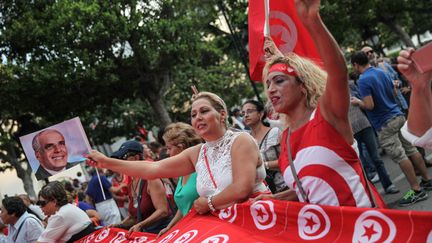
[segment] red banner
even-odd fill
[[[276,45],[282,53],[294,52],[299,55],[312,59],[321,65],[321,60],[318,52],[310,35],[297,16],[294,0],[269,0],[269,6],[270,10],[269,14],[270,34]],[[262,81],[262,73],[265,63],[263,48],[264,42],[264,25],[265,21],[264,0],[249,0],[248,26],[249,32],[249,50],[250,72],[251,79],[257,81]]]
[[[323,206],[294,202],[270,200],[247,202],[234,205],[213,215],[199,215],[193,210],[175,226],[161,237],[156,239],[156,235],[145,233],[133,233],[129,236],[125,230],[113,228],[104,228],[78,241],[82,243],[99,242],[110,242],[114,243],[127,242],[161,242],[166,243],[171,242],[175,243],[198,242],[279,242],[283,241],[292,242],[304,241],[313,242],[426,242],[432,242],[432,213],[416,211],[343,207]]]

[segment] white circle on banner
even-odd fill
[[[222,234],[217,234],[219,235],[215,235],[207,238],[200,242],[203,243],[224,243],[228,242],[230,238],[229,237],[228,235]]]
[[[94,237],[95,239],[95,234],[94,233],[90,235],[85,239],[84,243],[94,242],[93,241]]]
[[[186,243],[191,241],[198,233],[198,231],[196,230],[191,230],[183,234],[174,241],[174,243]]]
[[[143,236],[139,237],[135,237],[133,243],[140,243],[147,242],[148,238],[149,237]]]
[[[394,222],[388,217],[382,213],[378,211],[374,210],[370,210],[361,214],[356,220],[352,242],[358,243],[359,242],[393,242],[396,234],[396,228]]]
[[[119,243],[123,242],[127,240],[126,235],[125,237],[126,233],[124,232],[118,232],[116,236],[109,242],[112,243]]]
[[[233,223],[237,216],[237,204],[235,204],[231,206],[224,209],[220,210],[219,214],[219,218],[223,220],[225,220],[231,223]]]
[[[299,212],[297,221],[298,227],[298,232],[300,237],[304,240],[314,240],[319,239],[327,235],[331,227],[331,223],[329,218],[325,211],[321,207],[317,205],[305,205]]]
[[[274,211],[274,205],[272,201],[255,201],[250,207],[250,212],[256,227],[261,230],[265,230],[271,228],[276,224],[277,216]]]
[[[178,234],[179,230],[177,229],[166,236],[159,242],[162,243],[166,243],[170,241],[172,239]]]
[[[95,240],[93,241],[98,242],[100,242],[104,240],[104,239],[108,237],[110,230],[110,228],[104,228],[97,236]]]

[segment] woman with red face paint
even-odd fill
[[[143,162],[137,163],[109,158],[94,150],[89,153],[87,162],[91,165],[107,168],[135,177],[140,177],[145,179],[168,178],[188,175],[195,171],[197,172],[197,191],[200,197],[194,201],[193,206],[197,212],[201,214],[225,208],[235,203],[244,201],[261,193],[270,193],[263,182],[266,175],[264,165],[260,157],[257,144],[249,134],[242,132],[233,132],[227,129],[226,122],[228,115],[227,109],[223,100],[215,94],[207,92],[200,92],[193,97],[191,113],[192,126],[197,134],[204,139],[205,143],[193,146],[174,156],[155,162]]]
[[[269,60],[263,72],[263,78],[267,87],[267,94],[276,112],[287,114],[288,127],[283,133],[281,141],[281,153],[279,159],[279,164],[286,183],[292,189],[273,196],[275,198],[290,200],[298,200],[315,204],[327,205],[365,207],[380,206],[384,205],[382,200],[372,185],[367,184],[355,148],[353,136],[348,117],[349,97],[346,63],[338,45],[321,20],[319,12],[320,0],[296,0],[296,6],[299,17],[313,39],[322,59],[325,72],[311,61],[292,53],[283,56],[277,55]]]

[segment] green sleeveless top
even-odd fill
[[[180,177],[175,191],[174,198],[176,204],[178,208],[184,217],[188,212],[189,212],[193,204],[193,203],[199,196],[196,189],[196,179],[197,175],[194,171],[190,176],[188,180],[184,186],[182,186],[183,177]]]

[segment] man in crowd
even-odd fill
[[[360,93],[362,100],[358,99],[354,99],[352,103],[365,110],[375,130],[378,134],[378,139],[382,148],[389,154],[393,161],[397,162],[405,175],[409,183],[411,188],[403,198],[399,202],[399,206],[407,206],[422,200],[425,200],[428,196],[425,190],[432,190],[432,181],[427,171],[425,164],[421,155],[414,146],[413,146],[401,136],[400,130],[405,122],[405,118],[400,108],[397,104],[393,92],[393,83],[389,76],[385,74],[382,70],[372,67],[369,63],[368,57],[365,53],[360,51],[352,55],[351,62],[355,70],[362,74],[358,82]],[[418,183],[413,165],[418,169],[422,177],[421,183]]]
[[[7,197],[2,200],[2,204],[1,208],[0,217],[4,224],[8,224],[8,231],[7,242],[36,242],[38,238],[44,230],[41,221],[35,216],[26,212],[26,207],[24,203],[21,198],[16,196],[17,197]]]
[[[74,166],[80,162],[68,163],[68,153],[64,136],[58,130],[52,129],[47,129],[40,132],[33,138],[32,143],[32,147],[38,160],[40,164],[38,169],[35,175],[38,180],[44,179]]]
[[[100,215],[103,222],[106,225],[118,224],[121,220],[120,212],[118,208],[116,203],[113,198],[112,193],[116,193],[120,192],[123,188],[128,186],[124,184],[118,187],[113,187],[110,181],[103,175],[102,170],[99,170],[100,179],[100,183],[96,173],[96,169],[91,169],[90,173],[92,176],[91,180],[89,181],[86,193],[87,197],[87,201],[93,202],[95,206],[97,211]]]

